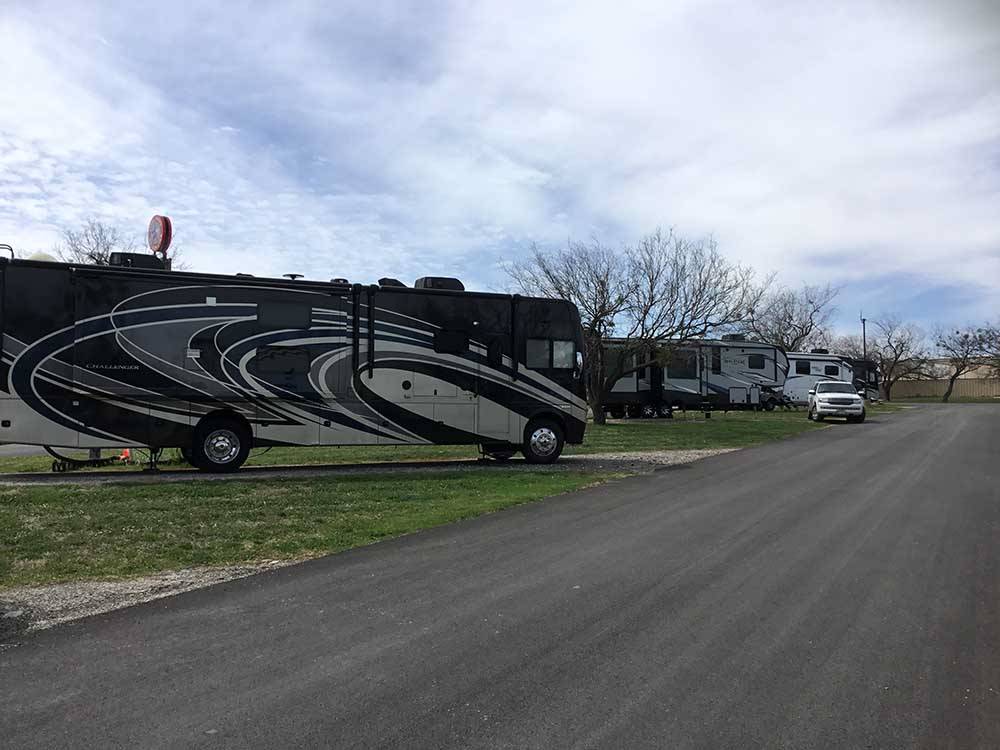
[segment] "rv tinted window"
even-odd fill
[[[749,369],[761,370],[765,369],[765,356],[758,354],[752,354],[748,356],[748,365]]]
[[[573,341],[559,340],[553,340],[552,345],[553,349],[552,368],[571,369],[575,366],[575,345]]]
[[[258,349],[256,359],[259,372],[263,373],[288,375],[298,373],[304,373],[308,372],[311,362],[309,354],[306,350],[292,347],[267,346]]]
[[[811,366],[810,361],[806,360],[797,360],[795,364],[795,370],[796,374],[806,375],[810,374]]]
[[[305,304],[281,302],[263,302],[258,304],[257,319],[259,324],[269,328],[292,329],[308,329],[311,325],[311,307]]]
[[[463,353],[468,350],[469,339],[466,333],[458,331],[439,330],[435,332],[434,343],[434,348],[436,353],[450,353],[454,354]]]
[[[721,374],[722,368],[721,347],[713,347],[711,354],[711,370],[713,374]]]
[[[526,344],[526,367],[534,369],[544,369],[549,367],[549,356],[550,348],[548,339],[527,339]]]
[[[828,376],[839,376],[839,367],[836,365],[826,365],[824,368],[824,374]]]
[[[674,379],[695,379],[698,377],[697,366],[697,357],[695,351],[689,351],[681,350],[673,353],[670,358],[667,365],[667,377]]]

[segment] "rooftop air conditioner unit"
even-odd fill
[[[414,288],[419,289],[429,289],[459,291],[464,291],[465,287],[459,279],[450,277],[432,277],[428,276],[419,278],[414,282]]]

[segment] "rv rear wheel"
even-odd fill
[[[668,404],[661,404],[658,409],[658,413],[660,417],[665,418],[673,418],[673,411],[672,407]]]
[[[641,417],[645,419],[649,419],[657,417],[657,411],[655,407],[650,404],[646,404],[641,409]]]
[[[564,437],[562,429],[555,421],[548,419],[536,419],[528,423],[524,435],[524,442],[521,448],[522,453],[528,463],[541,464],[553,463],[561,454],[564,444]]]
[[[768,399],[764,404],[764,409],[769,412],[775,410],[776,402],[772,399]]]
[[[252,436],[243,423],[236,419],[228,417],[212,417],[202,421],[196,430],[191,453],[191,463],[202,471],[223,473],[237,470],[246,461],[251,448]]]

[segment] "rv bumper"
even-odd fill
[[[565,441],[570,444],[579,444],[583,442],[584,435],[586,426],[586,422],[570,417],[565,420],[566,433],[565,436]]]

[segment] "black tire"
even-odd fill
[[[861,415],[854,417],[847,417],[847,421],[851,423],[863,423],[866,417],[866,413],[863,411]]]
[[[547,464],[552,463],[558,459],[564,447],[564,435],[561,426],[553,420],[545,418],[531,420],[525,429],[524,440],[520,450],[528,463],[537,464]]]
[[[252,435],[245,423],[235,418],[221,416],[206,418],[200,423],[195,431],[195,436],[191,451],[191,464],[202,471],[216,473],[227,473],[235,471],[246,461],[252,447]]]
[[[652,419],[657,417],[657,411],[656,407],[650,404],[648,404],[641,407],[640,416],[644,419]]]
[[[776,402],[772,399],[768,399],[764,404],[764,410],[769,412],[774,410],[776,406]]]
[[[625,415],[625,411],[624,407],[620,406],[615,406],[608,409],[608,411],[612,419],[622,419]]]
[[[659,417],[669,419],[673,418],[673,410],[671,406],[667,404],[661,404],[658,409],[658,413]]]

